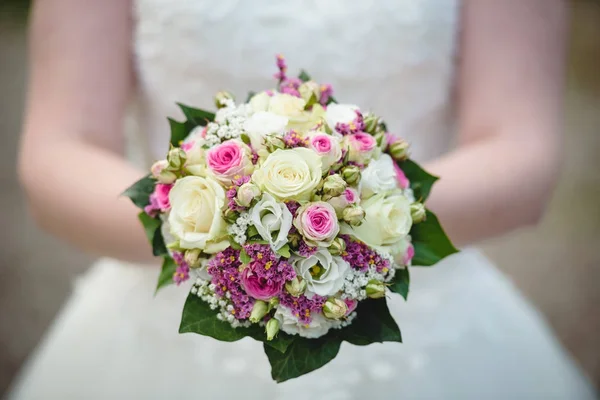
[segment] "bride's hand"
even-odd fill
[[[458,146],[456,150],[426,166],[428,170],[442,178],[435,186],[428,204],[439,216],[452,239],[459,244],[465,244],[505,232],[523,225],[536,223],[540,218],[557,179],[560,162],[560,138],[563,127],[563,92],[568,6],[564,0],[466,0],[463,10],[458,81]]]
[[[76,0],[45,0],[35,2],[31,21],[30,42],[30,64],[31,68],[27,106],[19,166],[20,177],[27,194],[32,213],[39,225],[50,232],[94,253],[132,260],[147,260],[151,252],[136,217],[137,210],[126,199],[119,196],[123,189],[144,174],[123,160],[123,117],[130,95],[133,82],[130,61],[131,26],[130,17],[131,3],[125,0],[110,0],[87,2]]]

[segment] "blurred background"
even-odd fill
[[[573,0],[573,6],[568,88],[565,98],[567,116],[565,148],[566,157],[562,177],[545,217],[538,227],[517,232],[483,245],[484,250],[544,314],[559,338],[598,387],[600,387],[600,235],[600,0]],[[0,225],[2,229],[0,240],[0,396],[7,387],[27,356],[36,345],[68,296],[73,282],[92,261],[89,257],[38,230],[27,214],[23,195],[17,182],[15,165],[22,117],[27,68],[26,37],[27,2],[23,0],[0,0]]]

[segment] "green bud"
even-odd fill
[[[268,305],[268,311],[270,311],[279,304],[279,298],[275,297],[274,297],[270,299]]]
[[[215,106],[218,108],[222,108],[226,106],[227,100],[234,100],[234,96],[230,93],[226,91],[220,91],[215,95],[214,100]]]
[[[157,178],[158,182],[162,183],[163,184],[171,184],[175,182],[177,178],[177,175],[173,172],[166,169],[162,170]]]
[[[285,143],[282,137],[275,135],[270,135],[265,137],[264,142],[265,140],[265,145],[268,151],[272,153],[278,149],[284,149],[285,147]]]
[[[414,224],[419,223],[425,220],[426,218],[426,212],[425,208],[423,204],[419,202],[416,202],[411,204],[410,209],[411,213],[411,217]]]
[[[228,208],[224,211],[223,215],[223,219],[230,224],[234,224],[239,216],[239,213],[229,208]]]
[[[191,268],[198,268],[200,265],[200,259],[201,251],[198,249],[190,249],[192,250],[187,250],[184,255],[184,260],[188,265]]]
[[[267,314],[268,310],[268,306],[266,302],[260,300],[256,300],[254,304],[249,318],[250,322],[255,323],[257,323]]]
[[[343,300],[336,298],[331,297],[327,300],[323,306],[322,310],[324,316],[330,319],[339,319],[343,317],[346,313],[348,309],[347,305]]]
[[[289,234],[288,235],[288,242],[292,248],[297,249],[300,243],[301,235],[298,233],[291,233]]]
[[[169,169],[178,170],[185,164],[186,158],[186,153],[180,148],[174,147],[168,152],[167,159],[169,165]]]
[[[335,197],[341,195],[346,190],[347,184],[342,177],[338,174],[334,174],[326,177],[323,181],[323,193],[331,198],[331,197]]]
[[[333,255],[335,256],[339,256],[343,254],[346,248],[346,243],[342,238],[338,237],[334,239],[329,248],[329,252]]]
[[[393,158],[398,161],[402,161],[406,160],[409,156],[409,144],[405,141],[401,139],[398,139],[391,144],[390,144],[389,148],[389,152],[392,157]]]
[[[355,205],[352,205],[345,208],[342,213],[342,219],[349,224],[353,226],[359,226],[363,221],[365,216],[365,212],[363,208]]]
[[[375,299],[381,298],[385,296],[385,284],[382,282],[375,280],[370,280],[367,284],[366,288],[365,288],[367,296],[370,298]]]
[[[367,133],[374,134],[377,132],[379,124],[379,117],[375,116],[374,114],[368,113],[364,118],[365,130]]]
[[[348,185],[354,185],[358,183],[360,179],[361,175],[360,169],[356,166],[355,165],[351,165],[343,168],[341,174],[342,178],[346,181]]]
[[[272,318],[267,322],[266,327],[267,340],[269,341],[273,339],[278,333],[280,328],[280,325],[278,320],[274,318]]]
[[[305,289],[306,291],[306,285],[307,287],[306,281],[299,277],[296,277],[290,281],[286,282],[285,287],[286,291],[291,295],[295,297],[297,297],[304,293]]]

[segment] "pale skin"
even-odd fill
[[[122,121],[135,84],[131,60],[131,2],[123,0],[86,1],[76,0],[45,0],[35,2],[30,31],[30,81],[19,167],[20,177],[27,194],[32,214],[42,228],[91,253],[133,261],[151,261],[150,249],[137,218],[138,210],[120,192],[146,173],[134,167],[125,160]],[[431,172],[441,177],[428,201],[428,207],[437,213],[452,240],[459,245],[471,244],[538,221],[554,186],[560,166],[565,45],[567,32],[568,6],[565,0],[464,0],[457,81],[458,146],[451,152],[424,166]]]

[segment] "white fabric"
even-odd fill
[[[24,372],[11,398],[20,399],[303,399],[593,399],[594,393],[540,318],[503,275],[477,251],[468,249],[431,268],[413,268],[409,302],[393,296],[388,303],[403,332],[404,343],[360,347],[344,344],[336,360],[310,375],[278,385],[271,381],[268,363],[259,343],[249,340],[226,344],[192,334],[179,335],[177,331],[186,288],[170,287],[153,297],[158,269],[105,259],[93,266],[78,282],[74,294]],[[136,120],[143,135],[133,141],[149,146],[145,151],[136,151],[148,161],[164,155],[168,132],[165,116],[181,117],[174,105],[175,101],[211,108],[211,97],[217,90],[230,89],[242,100],[248,90],[273,86],[274,53],[285,52],[292,73],[303,66],[319,81],[333,83],[338,99],[368,107],[385,117],[391,130],[412,140],[415,157],[420,160],[438,155],[446,149],[451,136],[450,101],[459,10],[458,0],[365,0],[354,2],[339,0],[274,1],[260,0],[137,0],[136,9],[135,50],[140,83]]]

